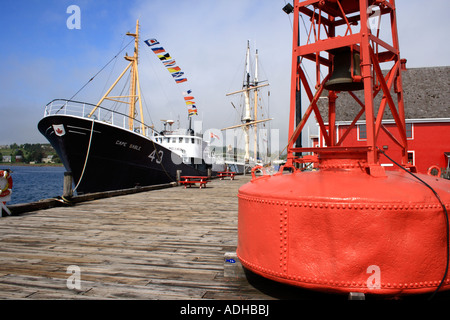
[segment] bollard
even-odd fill
[[[177,185],[180,185],[181,176],[182,170],[177,170],[176,173],[176,179]]]
[[[70,172],[64,172],[64,177],[63,194],[62,198],[70,198],[73,196],[72,181],[72,173]]]
[[[348,300],[365,300],[365,295],[364,293],[356,292],[350,292],[348,298]]]
[[[212,170],[213,169],[209,168],[208,167],[207,172],[208,179],[210,179],[212,175]]]
[[[233,252],[225,252],[224,257],[224,277],[227,278],[233,278],[237,279],[242,278],[240,279],[246,278],[244,269],[235,251]]]

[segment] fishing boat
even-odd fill
[[[191,117],[198,114],[191,95],[183,96],[188,108],[189,128],[184,130],[171,130],[172,121],[168,120],[164,121],[164,130],[158,132],[153,125],[147,125],[144,120],[138,66],[140,37],[138,19],[135,33],[127,33],[126,35],[134,38],[134,52],[132,56],[125,55],[128,65],[98,103],[94,104],[70,99],[56,99],[46,105],[43,118],[38,122],[38,129],[47,138],[58,154],[67,171],[72,174],[75,191],[79,194],[115,190],[160,184],[176,181],[177,174],[193,176],[206,176],[211,173],[211,166],[203,155],[207,147],[202,138],[202,133],[193,131],[191,124]],[[155,38],[143,41],[158,56],[178,84],[188,81],[178,66],[172,66],[175,62],[165,50],[159,46],[159,42]],[[112,96],[111,92],[123,76],[130,73],[129,95]],[[127,105],[128,113],[111,109],[101,105],[105,100]]]
[[[257,165],[263,165],[264,162],[262,158],[263,148],[259,148],[258,139],[258,125],[273,119],[258,119],[259,99],[258,95],[260,88],[270,85],[266,80],[260,82],[258,72],[258,49],[254,56],[254,70],[251,70],[251,66],[250,41],[247,41],[247,47],[246,52],[244,78],[241,90],[235,91],[225,95],[230,96],[240,94],[243,100],[240,110],[240,124],[235,125],[222,129],[222,131],[231,130],[242,128],[244,137],[244,154],[242,158],[234,154],[231,144],[228,146],[227,153],[225,162],[227,166],[239,172],[248,170]],[[250,132],[253,127],[253,157],[250,156]],[[266,146],[268,140],[266,134]],[[233,108],[237,109],[232,102]]]

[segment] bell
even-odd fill
[[[349,47],[343,47],[334,50],[328,51],[334,55],[333,60],[333,71],[331,76],[329,80],[325,83],[324,88],[328,90],[337,91],[351,91],[360,90],[364,88],[363,81],[356,81],[352,76],[351,51]],[[360,59],[359,53],[355,52],[353,54],[353,76],[361,76]]]

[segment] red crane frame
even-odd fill
[[[355,153],[365,154],[369,174],[383,174],[384,170],[380,171],[377,141],[381,129],[400,147],[402,154],[402,164],[414,171],[407,161],[407,141],[401,72],[405,65],[406,60],[400,59],[395,0],[311,0],[303,1],[295,0],[293,9],[294,15],[290,114],[289,125],[288,160],[286,166],[292,166],[294,162],[306,162],[296,155],[302,152],[313,152],[318,154]],[[356,114],[346,133],[337,142],[336,135],[336,100],[340,92],[328,91],[328,131],[317,104],[318,100],[324,89],[324,85],[332,73],[332,56],[329,52],[327,57],[320,54],[340,47],[349,47],[361,55],[361,76],[352,76],[354,81],[362,81],[364,85],[364,101],[361,101],[351,90],[349,93],[361,107],[360,113]],[[299,148],[293,146],[313,111],[327,147],[315,148]],[[363,114],[365,114],[367,137],[366,145],[362,147],[346,147],[340,146],[350,131]],[[390,44],[380,39],[380,28],[373,35],[368,22],[371,14],[378,7],[380,20],[384,14],[390,16],[391,37],[392,43]],[[310,102],[300,122],[295,127],[296,105],[296,95],[302,84]],[[301,66],[303,58],[312,61],[316,67],[315,95]],[[387,106],[390,110],[400,133],[400,141],[382,124],[384,112]],[[308,16],[310,23],[308,41],[302,45],[298,44],[300,15]],[[384,76],[380,65],[387,62],[394,62],[388,73]],[[380,92],[383,96],[376,114],[374,99]],[[346,27],[344,35],[336,35],[336,28]],[[328,75],[321,79],[321,66],[328,70]],[[352,30],[351,25],[360,25],[359,33]],[[396,95],[397,106],[393,103]],[[390,93],[393,86],[394,94]]]

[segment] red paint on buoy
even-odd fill
[[[444,274],[446,257],[446,226],[442,207],[432,192],[405,172],[388,171],[385,177],[373,177],[361,168],[345,168],[340,164],[335,168],[258,177],[240,188],[239,193],[238,247],[237,254],[243,265],[252,271],[268,278],[284,283],[327,292],[357,292],[393,295],[430,292],[436,290]],[[419,175],[439,193],[446,206],[450,208],[450,181],[423,175]],[[449,288],[450,281],[446,280],[441,290]]]

